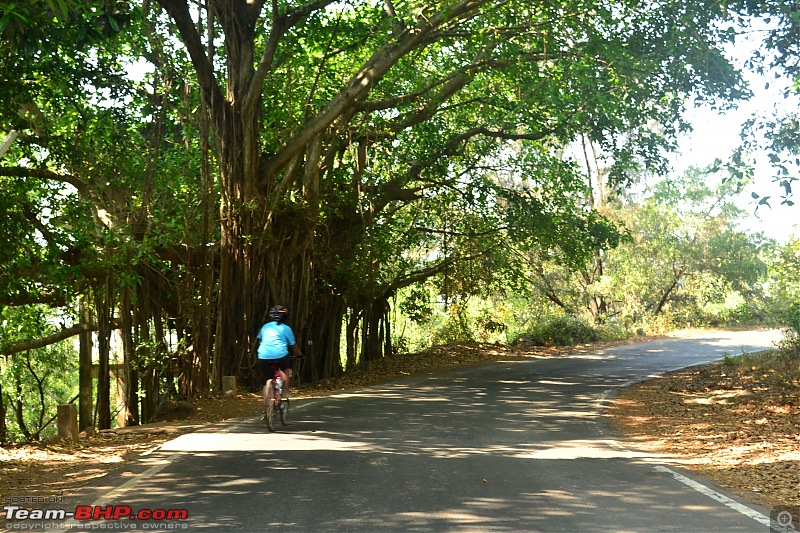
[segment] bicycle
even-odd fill
[[[270,366],[274,372],[274,377],[268,380],[266,384],[267,390],[264,400],[264,420],[269,430],[274,432],[275,428],[276,411],[283,427],[288,425],[290,406],[289,398],[283,397],[283,380],[280,376],[280,370],[276,362]],[[301,358],[294,356],[289,357],[293,361]]]

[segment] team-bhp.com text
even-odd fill
[[[105,506],[96,506],[80,505],[76,507],[74,512],[68,512],[62,509],[27,509],[17,506],[8,505],[3,507],[6,513],[6,520],[57,520],[61,519],[88,520],[121,520],[125,519],[136,520],[186,520],[189,512],[185,509],[142,509],[134,512],[130,506],[123,505]]]

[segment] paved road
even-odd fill
[[[390,385],[296,403],[294,423],[284,430],[269,435],[257,419],[242,420],[214,431],[185,435],[163,446],[138,467],[144,475],[113,478],[69,498],[73,504],[125,505],[135,509],[187,509],[189,520],[160,523],[195,530],[339,532],[520,531],[566,532],[623,531],[749,532],[770,530],[762,522],[769,512],[726,495],[707,481],[692,486],[694,477],[662,457],[640,453],[614,440],[601,413],[604,403],[618,387],[669,370],[770,347],[778,332],[711,333],[688,339],[672,339],[606,349],[582,355],[512,361],[410,379]],[[118,521],[117,526],[146,523]]]

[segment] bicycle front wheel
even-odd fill
[[[288,425],[290,406],[290,403],[288,399],[282,399],[281,401],[280,418],[281,422],[284,426]]]

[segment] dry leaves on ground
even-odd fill
[[[774,509],[788,510],[794,514],[800,513],[800,392],[797,361],[767,354],[762,356],[748,356],[739,361],[728,360],[678,371],[622,390],[608,410],[613,426],[633,442],[653,450],[669,454],[673,459],[699,471],[737,493]]]

